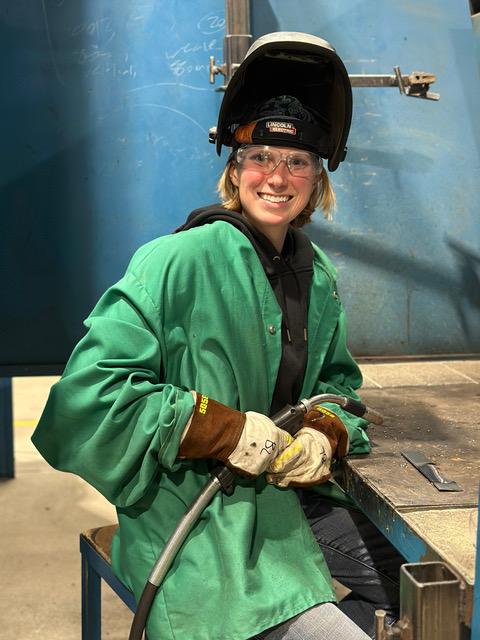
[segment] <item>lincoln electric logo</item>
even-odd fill
[[[296,130],[295,126],[291,123],[285,122],[267,121],[265,125],[267,129],[268,129],[270,133],[281,133],[293,135],[296,135]]]

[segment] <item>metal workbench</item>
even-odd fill
[[[476,565],[475,554],[477,539],[478,504],[480,469],[480,383],[474,378],[466,376],[452,385],[452,379],[442,384],[414,384],[384,388],[380,385],[372,385],[361,393],[365,402],[385,415],[385,423],[381,426],[370,425],[369,432],[373,450],[369,456],[350,457],[343,465],[337,478],[339,482],[400,552],[409,563],[437,560],[445,562],[461,580],[460,618],[470,628],[478,629],[478,605],[473,606]],[[400,454],[403,450],[420,450],[434,461],[444,476],[459,483],[463,489],[460,493],[439,491]]]

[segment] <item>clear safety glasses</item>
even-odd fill
[[[272,173],[279,165],[281,161],[285,161],[291,176],[309,178],[321,172],[323,165],[322,159],[318,156],[307,151],[293,150],[288,153],[283,153],[274,147],[258,145],[244,145],[239,148],[235,155],[236,162],[242,169],[257,171],[266,174]]]

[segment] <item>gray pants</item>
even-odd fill
[[[398,617],[399,593],[399,572],[403,559],[377,529],[360,512],[333,505],[320,499],[314,492],[305,490],[298,493],[313,533],[322,550],[333,577],[352,591],[336,606],[330,603],[316,606],[294,618],[259,634],[253,640],[368,640],[375,637],[374,613],[376,609],[384,609],[387,613],[387,623],[392,624]]]
[[[354,622],[339,610],[337,606],[331,603],[325,603],[314,607],[289,620],[261,635],[262,640],[370,640],[369,636],[364,633]]]

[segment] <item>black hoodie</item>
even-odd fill
[[[194,210],[188,217],[185,223],[177,229],[175,233],[221,220],[230,223],[238,229],[250,240],[261,262],[283,314],[282,329],[282,354],[270,411],[271,416],[286,405],[296,403],[299,399],[307,361],[307,320],[309,293],[313,271],[313,248],[307,236],[299,230],[290,226],[280,255],[268,238],[257,229],[243,216],[236,212],[227,210],[220,205],[212,205],[207,207]]]

